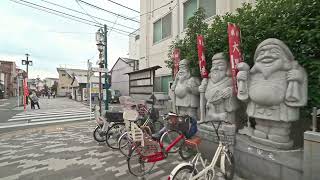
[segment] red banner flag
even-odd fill
[[[26,111],[26,101],[27,99],[26,100],[27,96],[29,96],[29,92],[27,83],[27,79],[26,77],[23,81],[24,96],[24,111]]]
[[[180,55],[180,49],[176,49],[178,48],[174,49],[173,56],[174,70],[173,68],[174,74],[174,78],[179,70]]]
[[[204,39],[202,35],[197,35],[197,42],[198,56],[200,72],[202,78],[208,78],[208,71],[206,69],[206,63],[204,51]]]
[[[236,76],[238,72],[238,71],[236,67],[237,64],[243,61],[241,49],[240,50],[241,37],[240,28],[234,24],[230,23],[228,23],[228,30],[229,48],[229,53],[231,68],[232,77],[233,81],[233,89],[235,94],[237,94],[237,85]]]

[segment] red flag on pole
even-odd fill
[[[26,111],[26,97],[29,96],[29,92],[27,83],[27,79],[26,77],[23,81],[24,96],[24,111]]]
[[[233,81],[233,91],[236,95],[237,93],[237,85],[236,76],[238,72],[238,71],[236,67],[237,64],[243,61],[242,54],[240,47],[241,39],[241,34],[240,29],[237,25],[230,23],[228,23],[228,29],[229,49],[229,53],[231,68],[232,77]]]
[[[206,63],[204,51],[204,39],[202,35],[197,35],[197,42],[198,56],[200,72],[202,78],[208,78],[208,71],[206,69]]]
[[[180,49],[176,49],[178,48],[174,49],[173,53],[173,57],[174,69],[173,68],[174,74],[174,78],[179,70],[180,55]]]

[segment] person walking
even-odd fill
[[[56,94],[55,95],[55,91],[52,92],[53,98],[55,98]]]
[[[33,107],[33,109],[35,109],[35,105],[37,105],[38,109],[40,109],[39,103],[39,99],[37,95],[34,93],[33,93],[31,98],[34,104]]]
[[[48,99],[50,99],[51,93],[52,92],[48,91]]]
[[[34,102],[32,99],[32,98],[34,95],[33,91],[32,93],[31,91],[27,99],[29,98],[30,100],[31,109],[35,109]]]

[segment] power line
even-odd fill
[[[115,2],[111,0],[106,0],[108,1],[118,5],[127,9],[131,10],[135,12],[140,13],[140,12],[136,10],[129,7],[123,5],[119,3]]]
[[[18,2],[14,0],[9,0],[11,1],[20,4],[25,5],[32,8],[36,8],[36,9],[44,11],[52,14],[59,15],[59,16],[78,21],[92,26],[98,27],[102,27],[101,24],[96,25],[98,24],[96,22],[86,19],[76,16],[66,13],[49,8],[36,4],[26,1],[22,0],[18,0],[27,4],[19,3],[20,2]],[[123,30],[115,28],[112,29],[125,33],[130,34],[130,32]],[[52,12],[45,11],[44,9],[46,9],[52,11],[54,11]],[[57,13],[63,14],[65,16],[62,16],[58,14]],[[34,7],[37,6],[42,8],[42,9]],[[29,4],[31,4],[34,6],[26,5]],[[70,16],[70,17],[66,17],[66,16]],[[73,18],[70,18],[71,16]],[[81,20],[76,20],[79,19]],[[83,22],[84,21],[86,22]],[[94,24],[91,24],[92,23]]]
[[[86,14],[80,11],[75,10],[61,5],[51,2],[44,0],[40,0],[47,3],[53,5],[69,10],[80,14],[86,15]],[[113,23],[112,21],[101,18],[95,16],[89,15],[95,18],[96,19],[98,19],[106,22]],[[130,29],[135,30],[135,28],[134,28],[120,24],[119,23],[116,25],[120,26]]]
[[[130,20],[137,23],[141,23],[140,22],[129,17],[127,17],[123,15],[115,13],[111,11],[109,11],[105,9],[101,8],[97,6],[86,2],[82,0],[78,0],[81,2],[87,5],[95,8],[109,13],[117,16],[121,17],[126,20]]]
[[[76,18],[71,18],[65,15],[63,15],[50,11],[46,11],[48,10],[43,9],[33,6],[19,2],[14,0],[9,0],[15,3],[29,7],[35,9],[46,12],[47,13],[56,15],[67,19],[79,22],[85,24],[96,27],[101,27],[94,24],[88,23],[80,20],[74,19]]]
[[[66,13],[56,10],[49,8],[33,3],[23,0],[18,0],[23,2],[29,4],[32,4],[30,5],[41,7],[41,8],[49,10],[55,12],[68,16],[78,19],[92,23],[97,24],[96,22],[89,20],[79,17]],[[101,26],[96,26],[99,27]]]
[[[88,13],[81,5],[78,0],[75,0],[75,1],[78,5],[86,14],[88,16],[94,21],[97,23],[103,25],[99,22]]]
[[[161,6],[151,11],[147,12],[144,13],[139,15],[139,16],[132,17],[132,18],[136,18],[140,16],[140,17],[146,14],[153,13],[153,12],[158,10],[169,5],[173,3],[173,0],[169,2],[168,3]]]

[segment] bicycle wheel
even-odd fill
[[[125,128],[125,124],[123,123],[116,123],[112,125],[108,130],[106,134],[106,142],[109,147],[113,149],[117,149],[119,148],[118,145],[118,140],[121,135],[126,131]]]
[[[172,180],[189,180],[191,177],[196,175],[197,174],[197,170],[191,165],[187,165],[180,167],[173,176]]]
[[[140,177],[141,177],[149,173],[153,168],[155,164],[155,162],[147,162],[147,159],[142,155],[143,153],[143,151],[148,150],[143,148],[146,148],[141,146],[141,145],[139,145],[131,149],[127,160],[129,172],[135,176]]]
[[[93,134],[94,139],[98,142],[102,142],[106,141],[106,137],[105,134],[107,133],[103,132],[103,131],[101,127],[99,126],[97,126],[94,131]]]
[[[180,157],[184,160],[188,160],[196,154],[198,152],[195,149],[189,146],[185,143],[181,145],[179,149],[179,153]]]
[[[233,178],[235,169],[234,164],[234,158],[233,154],[229,151],[225,152],[222,152],[225,154],[225,158],[220,160],[222,161],[221,164],[223,163],[222,167],[220,167],[225,169],[221,169],[222,171],[223,173],[224,171],[224,176],[226,180],[232,180]]]
[[[172,130],[170,130],[166,132],[161,136],[160,141],[163,145],[164,148],[166,149],[171,143],[175,141],[178,136],[180,136],[180,133],[176,131]],[[184,139],[181,139],[183,140],[179,140],[181,141],[179,142],[169,150],[169,153],[173,153],[178,152],[178,149],[179,151],[181,145],[184,143]]]
[[[132,142],[133,142],[131,137],[128,134],[128,132],[125,132],[125,133],[121,135],[118,141],[118,146],[120,151],[124,156],[128,157],[130,148],[132,147]]]

